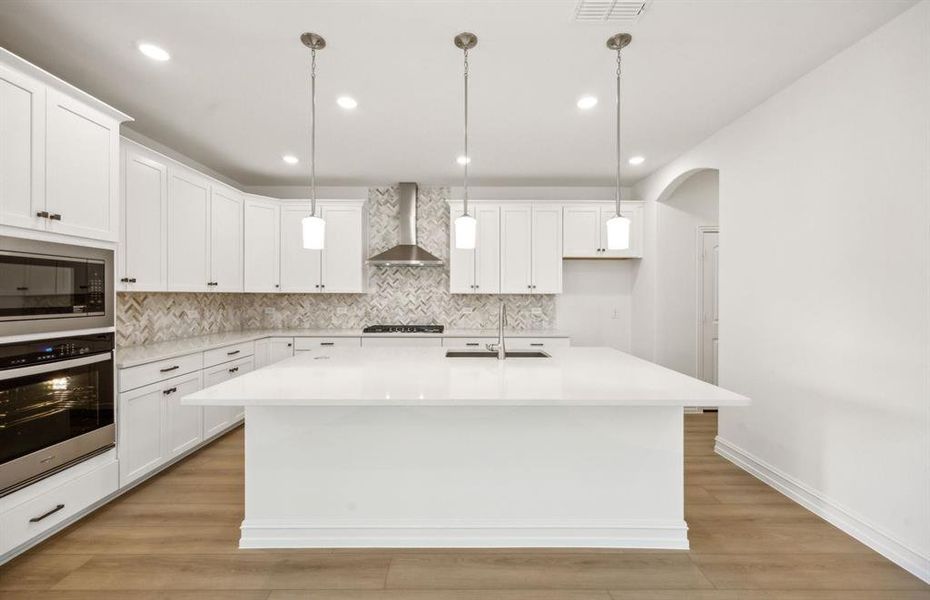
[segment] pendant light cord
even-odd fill
[[[315,131],[316,119],[315,115],[316,111],[316,48],[311,48],[311,102],[310,123],[311,127],[310,146],[310,215],[315,217],[316,203],[315,164]]]
[[[463,48],[464,58],[464,166],[464,189],[463,193],[464,207],[464,215],[468,217],[468,167],[470,160],[468,149],[468,79],[469,73],[468,52],[468,48]]]
[[[617,49],[617,56],[616,85],[616,176],[617,183],[616,196],[616,215],[621,217],[621,117],[621,50]]]

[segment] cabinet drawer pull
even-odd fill
[[[175,365],[167,368],[160,369],[160,372],[163,373],[170,372],[179,369],[179,365]]]
[[[129,282],[132,283],[136,283],[137,281],[137,279],[135,278],[130,278]]]
[[[320,345],[323,346],[334,346],[334,342],[321,342]]]
[[[165,395],[169,395],[177,391],[177,387],[173,387],[165,390],[163,390],[163,394]]]
[[[480,346],[480,343],[476,342],[468,342],[465,344],[466,346],[475,347]]]
[[[55,220],[60,221],[62,220],[62,218],[61,214],[52,213],[47,217],[51,220]]]
[[[287,343],[287,347],[292,347],[292,343]]]
[[[233,351],[227,352],[227,356],[230,356],[238,354],[242,351],[240,350],[237,350]]]
[[[37,517],[30,518],[29,521],[31,523],[36,523],[41,521],[55,513],[63,509],[66,506],[63,504],[58,504],[56,507],[41,515]]]
[[[544,345],[544,343],[531,343],[528,345],[535,347],[543,347]]]
[[[17,287],[16,290],[19,291],[26,291],[30,288],[26,287]]]
[[[124,277],[120,279],[120,281],[126,283],[130,282],[130,278],[126,277]]]
[[[230,373],[235,373],[239,371],[239,367],[229,368],[228,371]]]
[[[36,216],[42,218],[48,218],[50,214],[46,211],[37,211]]]

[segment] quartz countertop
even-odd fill
[[[410,406],[415,407],[444,406],[740,406],[749,404],[748,398],[614,349],[587,347],[560,348],[549,351],[550,358],[512,358],[502,361],[492,358],[446,358],[446,348],[336,348],[324,354],[299,355],[186,396],[181,403],[193,405],[222,406]]]
[[[376,338],[391,337],[408,338],[412,337],[445,338],[479,337],[497,338],[498,333],[496,329],[449,329],[441,333],[378,333],[366,334],[360,329],[267,329],[263,330],[248,330],[228,332],[178,339],[156,343],[116,348],[116,368],[126,368],[192,353],[201,352],[233,344],[273,337],[370,337]],[[511,338],[542,337],[561,338],[570,337],[564,333],[554,330],[505,330],[506,337]]]

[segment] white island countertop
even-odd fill
[[[626,406],[738,406],[750,404],[748,398],[614,349],[598,347],[571,347],[549,350],[550,358],[511,358],[501,361],[491,358],[446,358],[447,348],[334,348],[323,354],[300,355],[185,396],[182,403],[191,405],[270,406]]]

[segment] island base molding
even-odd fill
[[[246,406],[245,515],[241,530],[240,548],[437,547],[544,547],[688,549],[683,499],[683,408],[675,407],[446,406],[442,407],[380,406],[376,407]]]
[[[687,526],[683,520],[678,522],[658,523],[565,524],[558,526],[543,526],[501,527],[478,524],[438,523],[431,527],[375,526],[330,526],[317,524],[280,522],[276,523],[244,521],[241,528],[240,549],[296,548],[545,548],[688,549]]]

